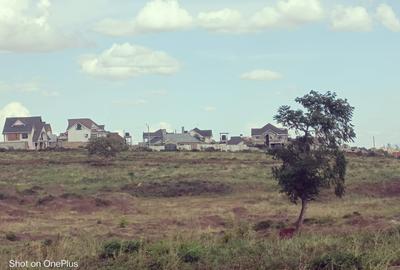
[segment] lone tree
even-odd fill
[[[335,196],[342,197],[345,191],[346,158],[340,148],[341,144],[353,141],[356,136],[351,122],[354,108],[344,99],[337,98],[336,92],[329,92],[322,94],[312,90],[309,94],[295,99],[304,109],[295,110],[288,106],[281,106],[274,118],[277,122],[296,133],[296,138],[283,148],[271,151],[274,158],[282,161],[282,166],[272,168],[273,175],[281,187],[281,192],[286,193],[292,203],[301,202],[301,210],[296,225],[296,233],[301,229],[308,204],[319,196],[321,189],[328,189],[334,186]]]

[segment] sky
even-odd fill
[[[275,124],[273,118],[281,104],[295,106],[294,99],[313,90],[322,92],[334,91],[342,98],[346,98],[355,109],[353,121],[357,136],[354,145],[372,147],[373,136],[377,145],[400,144],[400,127],[398,116],[400,101],[400,2],[396,0],[248,0],[244,1],[212,0],[117,0],[0,0],[0,126],[7,116],[42,116],[43,120],[51,124],[55,133],[64,132],[69,118],[90,118],[110,131],[126,131],[133,134],[135,142],[140,141],[142,132],[147,130],[146,123],[152,131],[163,127],[171,131],[195,128],[212,129],[215,137],[221,132],[227,132],[231,135],[250,135],[250,129],[262,127],[269,122]]]

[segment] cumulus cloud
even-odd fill
[[[246,27],[245,27],[242,15],[239,11],[230,9],[222,9],[222,10],[207,12],[203,12],[199,13],[198,18],[197,17],[199,26],[211,31],[222,32],[239,32],[244,31]]]
[[[11,102],[0,109],[0,124],[2,128],[4,125],[5,119],[8,117],[23,117],[30,116],[30,113],[28,109],[20,103],[18,102]]]
[[[192,26],[193,19],[189,12],[180,6],[178,0],[152,0],[145,5],[138,13],[136,17],[130,20],[125,20],[106,19],[98,23],[95,27],[95,31],[112,36],[122,36],[133,35],[142,33],[170,31],[186,29]]]
[[[89,55],[81,57],[80,64],[81,70],[87,74],[108,79],[120,80],[127,79],[143,75],[153,74],[164,75],[170,75],[176,73],[180,67],[180,63],[175,59],[166,53],[161,51],[157,51],[141,46],[125,43],[123,44],[115,44],[109,49],[98,55]]]
[[[259,70],[255,70],[247,72],[241,75],[241,79],[248,80],[268,81],[279,80],[283,78],[283,77],[280,73],[273,71],[269,70],[257,69]]]
[[[361,32],[372,31],[372,19],[369,14],[365,7],[358,6],[349,6],[345,7],[343,6],[339,6],[334,9],[332,13],[331,24],[332,29],[336,31],[344,31]]]
[[[390,30],[394,32],[399,32],[400,30],[400,21],[396,15],[392,7],[386,4],[382,4],[378,6],[376,14],[379,21],[386,27]]]
[[[251,27],[260,28],[260,29],[282,27],[293,27],[301,25],[307,23],[318,21],[323,18],[324,12],[321,4],[319,0],[280,0],[273,6],[268,6],[259,11],[254,14],[250,20]]]
[[[49,0],[0,0],[0,51],[27,52],[37,52],[52,51],[68,47],[75,46],[79,41],[73,36],[63,34],[59,29],[56,29],[50,24],[49,19],[51,4]]]

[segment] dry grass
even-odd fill
[[[121,154],[112,164],[95,167],[84,151],[67,152],[13,152],[0,153],[0,245],[13,254],[26,254],[20,247],[26,243],[36,245],[47,239],[54,241],[66,241],[63,248],[67,249],[79,245],[89,245],[86,256],[97,254],[101,241],[112,238],[157,240],[173,238],[177,235],[186,239],[198,239],[206,235],[217,236],[242,224],[247,224],[250,228],[262,220],[290,227],[298,212],[298,207],[289,203],[285,196],[279,193],[275,182],[271,177],[271,167],[277,164],[263,153],[203,153],[199,152],[157,153],[128,152]],[[383,158],[351,157],[347,179],[348,191],[343,199],[337,199],[328,192],[322,194],[321,199],[311,204],[307,217],[304,233],[322,236],[356,234],[389,229],[400,224],[400,197],[397,191],[400,186],[400,160]],[[278,228],[253,232],[255,239],[267,239],[276,237]],[[182,187],[182,183],[206,183],[208,189],[216,192],[193,192],[192,188]],[[14,233],[19,240],[12,242],[3,237],[8,233]],[[154,192],[154,187],[150,183],[158,183],[157,188],[162,187],[162,192]],[[224,189],[212,189],[213,185],[228,187],[229,193]],[[77,240],[83,235],[88,239],[83,243]],[[140,190],[139,194],[131,190]]]

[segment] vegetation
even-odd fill
[[[275,117],[277,122],[296,132],[297,137],[292,140],[290,144],[280,149],[271,151],[276,159],[282,160],[283,164],[273,168],[273,176],[277,179],[282,192],[286,193],[292,203],[296,204],[300,199],[302,207],[296,223],[296,232],[301,228],[309,201],[315,200],[319,196],[321,188],[329,188],[334,185],[336,196],[340,197],[344,195],[345,187],[346,161],[344,153],[339,148],[344,143],[351,142],[356,137],[351,122],[354,108],[350,106],[346,100],[336,98],[336,94],[329,92],[323,94],[313,91],[303,97],[296,98],[296,102],[303,106],[305,111],[292,109],[288,106],[282,106]]]
[[[121,141],[112,137],[98,137],[100,138],[91,139],[87,145],[86,147],[90,156],[98,156],[106,158],[114,157],[120,152],[126,149],[126,145]]]
[[[287,197],[277,192],[279,188],[270,170],[281,163],[262,153],[187,152],[169,153],[123,151],[116,155],[111,165],[101,166],[92,163],[85,150],[57,152],[5,152],[0,154],[0,218],[0,269],[7,269],[6,263],[11,259],[37,261],[66,259],[79,262],[80,269],[101,270],[134,269],[316,269],[349,269],[360,266],[364,269],[383,270],[400,264],[400,197],[400,160],[382,157],[347,156],[346,193],[342,200],[336,200],[335,196],[323,189],[309,209],[301,233],[291,239],[280,239],[280,230],[291,227],[298,214],[298,207],[287,203]]]

